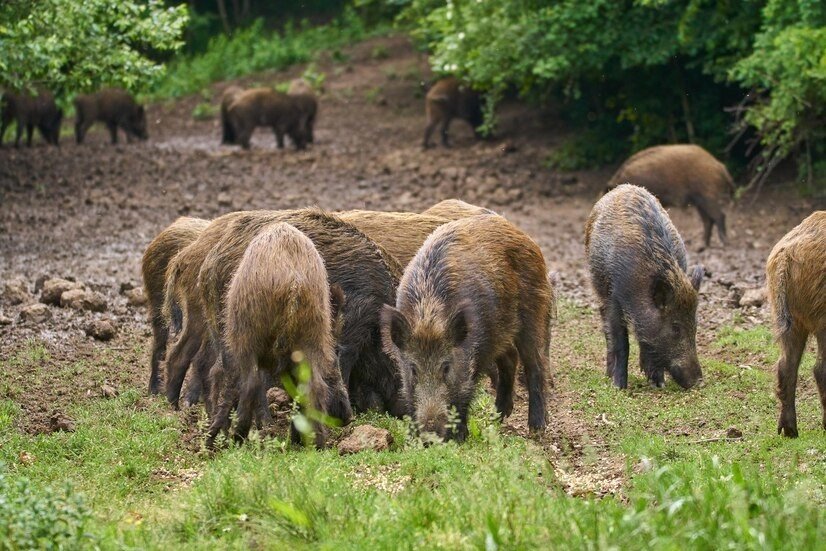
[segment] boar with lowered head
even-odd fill
[[[103,122],[109,130],[112,144],[116,144],[118,140],[118,127],[126,133],[127,141],[131,142],[133,138],[144,140],[148,139],[145,109],[125,90],[118,88],[105,88],[93,94],[78,96],[74,102],[76,110],[75,137],[78,144],[82,143],[89,128],[96,122]]]
[[[34,128],[38,129],[46,142],[53,145],[59,145],[59,136],[63,112],[56,104],[52,94],[45,91],[39,91],[37,95],[33,96],[27,93],[19,93],[5,92],[0,100],[0,147],[7,128],[13,120],[17,123],[15,147],[19,147],[20,139],[25,128],[27,146],[31,147]]]
[[[310,366],[308,386],[308,406],[315,411],[348,423],[352,415],[350,403],[336,360],[334,325],[343,296],[340,287],[335,288],[332,299],[324,261],[309,238],[289,224],[278,222],[264,228],[249,243],[227,289],[225,316],[225,343],[240,380],[236,440],[243,440],[248,434],[254,412],[261,408],[259,402],[264,394],[262,375],[266,372],[275,381],[292,370],[294,354],[301,353]],[[315,423],[316,446],[323,447],[327,435],[323,424]],[[293,427],[293,442],[300,442],[300,433]]]
[[[297,149],[303,149],[307,142],[304,111],[294,97],[266,88],[255,88],[240,93],[230,105],[228,109],[228,119],[235,132],[236,143],[245,149],[249,149],[251,136],[257,127],[271,127],[276,137],[277,145],[280,150],[284,147],[284,136],[288,134]]]
[[[220,115],[222,131],[222,136],[221,145],[231,145],[236,143],[235,131],[229,120],[228,113],[229,107],[232,103],[243,90],[241,87],[232,85],[226,88],[222,95],[220,107]]]
[[[436,82],[430,89],[425,97],[427,125],[424,136],[423,147],[428,149],[433,131],[438,127],[441,135],[442,146],[448,147],[448,129],[451,122],[454,118],[464,119],[472,126],[476,136],[481,137],[477,129],[483,122],[483,116],[480,95],[467,84],[463,83],[454,77],[446,77]]]
[[[775,330],[781,349],[781,354],[776,366],[777,380],[777,396],[780,402],[780,414],[777,433],[790,437],[798,437],[795,401],[795,395],[799,365],[810,333],[816,337],[818,348],[818,355],[814,368],[814,376],[819,392],[823,416],[822,425],[826,430],[826,211],[816,211],[783,237],[771,251],[767,263],[768,298],[773,311]]]
[[[607,345],[606,370],[617,388],[627,388],[628,324],[632,326],[639,343],[641,368],[654,386],[663,387],[666,370],[681,387],[690,388],[701,380],[701,370],[696,351],[696,313],[699,288],[704,271],[700,265],[687,269],[685,245],[667,214],[655,197],[641,187],[623,184],[603,196],[592,209],[585,228],[585,245],[592,283],[598,297]]]
[[[468,203],[458,199],[448,199],[440,202],[425,210],[422,214],[442,217],[451,220],[456,220],[481,214],[497,214],[489,209]]]
[[[510,415],[513,405],[513,388],[517,358],[524,365],[529,395],[528,426],[533,430],[542,430],[546,424],[545,394],[549,367],[550,325],[554,300],[544,258],[538,246],[526,235],[502,217],[495,215],[480,215],[444,224],[429,237],[406,269],[398,290],[395,306],[386,305],[382,313],[382,340],[387,351],[397,362],[413,417],[422,432],[463,441],[467,435],[468,409],[481,375],[497,373],[496,408],[502,416]],[[454,414],[456,423],[453,427],[450,421]]]
[[[664,207],[693,205],[700,215],[704,228],[704,246],[709,247],[713,226],[717,225],[717,230],[721,243],[726,244],[726,218],[721,206],[733,195],[734,183],[725,166],[704,149],[696,145],[680,144],[658,146],[646,149],[635,154],[626,161],[611,178],[607,186],[608,191],[624,183],[629,183],[643,187],[656,196]]]

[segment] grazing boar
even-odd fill
[[[235,131],[229,121],[228,113],[229,107],[243,90],[241,87],[232,85],[226,88],[223,93],[220,108],[220,114],[222,130],[222,136],[221,145],[231,145],[236,143]]]
[[[641,368],[650,381],[658,387],[663,387],[665,370],[682,388],[690,388],[701,380],[701,370],[696,351],[696,314],[699,287],[705,270],[699,265],[687,270],[686,251],[683,242],[664,209],[653,195],[641,187],[623,184],[606,194],[596,203],[587,221],[585,231],[585,245],[592,283],[600,302],[600,312],[607,344],[606,372],[617,388],[626,388],[629,346],[627,323],[631,324],[639,343]]]
[[[447,77],[437,81],[430,89],[425,98],[427,125],[424,136],[423,145],[425,149],[429,147],[431,136],[436,127],[440,127],[441,139],[443,147],[449,147],[448,136],[448,128],[453,118],[458,118],[466,121],[473,127],[474,133],[477,137],[481,137],[477,129],[483,122],[483,118],[480,95],[468,85],[453,77]]]
[[[93,94],[78,96],[74,102],[76,110],[75,137],[78,144],[82,143],[89,128],[96,122],[103,122],[109,130],[112,144],[118,143],[117,131],[119,127],[126,133],[127,141],[131,142],[133,137],[145,141],[148,137],[145,110],[127,91],[119,88],[105,88]]]
[[[486,208],[477,206],[458,199],[448,199],[440,202],[425,210],[422,214],[441,217],[450,220],[456,220],[481,214],[497,214],[493,211]]]
[[[415,421],[423,432],[462,441],[466,438],[468,409],[480,376],[497,372],[496,408],[503,417],[509,415],[513,407],[513,388],[517,359],[523,364],[527,377],[529,400],[528,426],[534,431],[546,427],[545,393],[549,368],[550,326],[554,293],[550,285],[544,258],[538,246],[525,234],[499,215],[479,215],[445,224],[431,234],[405,270],[397,292],[396,306],[385,305],[382,314],[382,343],[399,366],[405,395],[409,400]],[[451,409],[456,413],[456,425],[451,427]]]
[[[145,250],[142,261],[142,272],[145,294],[148,300],[148,313],[153,334],[153,338],[149,390],[150,394],[157,394],[160,390],[159,364],[165,357],[170,327],[170,323],[163,314],[163,307],[167,268],[173,257],[197,238],[209,223],[207,220],[188,217],[180,217],[156,236]],[[176,306],[172,314],[172,326],[175,331],[180,331],[182,322],[180,309]]]
[[[782,351],[776,367],[777,375],[777,396],[780,402],[780,414],[778,424],[778,433],[790,437],[798,437],[795,396],[799,366],[809,335],[813,334],[817,340],[818,354],[814,369],[814,374],[820,397],[823,416],[822,425],[826,430],[826,211],[816,211],[783,237],[775,246],[768,257],[767,269],[768,298],[773,312],[775,331]]]
[[[237,369],[241,381],[235,440],[245,440],[251,426],[253,413],[261,407],[258,402],[264,393],[260,371],[267,371],[273,380],[287,374],[292,366],[294,353],[301,352],[311,366],[308,387],[308,400],[310,409],[348,423],[352,416],[349,400],[336,360],[333,321],[337,314],[331,305],[331,294],[324,262],[310,239],[291,225],[279,222],[263,228],[249,243],[227,289],[225,316],[225,340],[228,353]],[[324,425],[316,424],[316,446],[323,447],[326,433]],[[300,442],[299,432],[293,427],[293,441]],[[340,287],[336,294],[341,297]]]
[[[704,149],[695,145],[681,144],[658,146],[646,149],[635,154],[626,161],[611,178],[607,186],[608,191],[624,183],[629,183],[643,187],[656,196],[664,207],[693,205],[697,210],[702,220],[704,228],[704,246],[709,247],[713,226],[716,225],[719,238],[722,244],[726,245],[726,218],[721,205],[732,196],[734,191],[734,183],[725,166]]]
[[[271,127],[276,137],[278,149],[284,148],[284,138],[285,134],[289,136],[297,149],[304,149],[307,140],[304,129],[305,120],[303,111],[294,97],[266,88],[255,88],[240,93],[230,105],[227,113],[228,119],[235,132],[236,143],[249,150],[252,133],[259,126]]]
[[[27,93],[20,93],[4,92],[0,103],[0,145],[1,147],[7,127],[15,120],[17,124],[15,142],[15,147],[19,147],[20,139],[25,128],[27,146],[31,147],[34,128],[37,127],[43,138],[47,143],[58,146],[63,112],[56,104],[52,94],[46,91],[39,91],[37,95],[33,96]]]
[[[342,378],[350,393],[351,401],[356,410],[379,409],[400,417],[407,413],[406,404],[401,400],[398,377],[391,359],[387,357],[381,345],[379,318],[381,306],[389,300],[395,300],[395,290],[402,271],[396,260],[352,225],[331,214],[315,209],[304,209],[296,211],[255,211],[243,213],[226,228],[224,236],[206,255],[201,266],[198,284],[211,335],[217,340],[225,333],[223,325],[226,289],[246,247],[264,227],[275,222],[289,223],[310,238],[324,261],[330,286],[341,288],[344,295],[341,328],[338,340],[338,357]],[[221,397],[221,412],[216,416],[210,429],[212,436],[227,428],[229,409],[233,402],[232,398]],[[231,357],[222,354],[226,392],[231,396],[233,389],[231,382],[237,373]]]

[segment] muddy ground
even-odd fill
[[[497,138],[477,143],[466,124],[456,121],[452,128],[453,148],[420,149],[424,124],[421,79],[429,77],[426,58],[401,37],[377,39],[348,49],[346,63],[322,59],[317,68],[327,74],[314,145],[308,151],[277,150],[271,132],[258,129],[250,152],[220,145],[219,120],[195,120],[191,113],[202,97],[148,106],[150,140],[145,143],[109,145],[107,132],[98,127],[81,147],[65,136],[59,149],[39,144],[31,149],[0,148],[0,282],[22,276],[32,294],[37,280],[43,276],[73,278],[106,296],[108,309],[100,314],[49,306],[53,319],[42,323],[23,322],[18,315],[37,295],[22,304],[0,303],[0,357],[10,360],[11,372],[0,375],[0,391],[21,404],[20,429],[31,432],[49,431],[49,416],[73,402],[101,395],[101,386],[144,388],[147,381],[149,332],[143,307],[128,306],[121,287],[140,284],[140,261],[143,250],[155,234],[181,214],[209,218],[237,209],[288,208],[316,205],[329,209],[422,210],[442,199],[456,197],[494,209],[525,229],[539,242],[552,269],[562,273],[561,297],[580,305],[593,304],[583,261],[582,228],[591,206],[614,167],[562,174],[544,166],[549,153],[567,134],[557,115],[514,103],[501,108]],[[698,339],[701,355],[719,327],[740,311],[746,323],[765,323],[766,308],[739,308],[735,302],[742,290],[762,285],[764,261],[774,242],[821,204],[797,197],[791,186],[769,185],[755,207],[745,202],[728,210],[729,246],[723,250],[716,239],[710,249],[697,254],[703,230],[695,211],[672,208],[670,212],[691,253],[689,260],[702,262],[709,272],[702,289]],[[553,440],[580,441],[588,429],[567,414],[571,398],[558,393],[552,401]],[[86,336],[84,330],[94,318],[112,319],[119,332],[114,340],[103,344]],[[275,84],[301,73],[300,68],[243,79],[242,84]],[[564,348],[582,327],[559,327],[554,357],[571,353]],[[33,342],[41,342],[49,359],[23,361],[21,355],[32,355]],[[525,412],[519,408],[509,426],[522,431]],[[371,54],[380,43],[389,55],[381,60]],[[212,87],[215,104],[227,82]],[[584,330],[599,331],[596,315]],[[595,370],[604,360],[594,357]]]

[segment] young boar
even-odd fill
[[[266,88],[255,88],[240,93],[230,105],[227,112],[228,119],[235,132],[236,143],[249,150],[252,133],[259,126],[271,127],[276,137],[277,145],[280,150],[284,147],[284,138],[285,134],[289,136],[297,149],[302,149],[306,146],[305,123],[305,116],[299,104],[294,97]]]
[[[296,211],[254,211],[242,214],[224,231],[224,236],[206,255],[201,266],[198,283],[210,334],[219,339],[224,332],[223,321],[226,289],[247,246],[263,228],[275,222],[288,223],[306,235],[312,242],[324,261],[330,286],[342,288],[344,296],[341,327],[338,343],[338,356],[342,379],[350,392],[352,405],[359,411],[376,408],[400,417],[407,413],[406,404],[400,399],[399,382],[392,360],[382,350],[379,326],[381,306],[389,300],[395,300],[395,289],[401,275],[401,269],[397,262],[379,246],[354,227],[335,216],[316,209],[304,209]],[[225,407],[221,416],[216,417],[211,430],[215,433],[226,428],[228,411]],[[234,370],[233,359],[224,356],[225,377],[231,382]],[[231,400],[222,400],[228,407]]]
[[[222,130],[222,136],[221,145],[231,145],[236,143],[235,131],[229,120],[228,113],[229,107],[243,90],[241,87],[232,85],[226,88],[222,96],[220,108],[220,114]]]
[[[778,423],[778,433],[790,437],[798,437],[795,401],[798,370],[809,334],[815,335],[818,347],[818,356],[814,368],[814,374],[820,397],[823,416],[822,426],[826,430],[826,211],[816,211],[783,237],[775,246],[769,255],[766,268],[767,272],[768,296],[774,317],[775,332],[781,347],[781,354],[777,364],[777,396],[780,402],[780,415]]]
[[[24,129],[26,130],[26,146],[31,147],[34,128],[37,127],[43,138],[47,143],[58,146],[60,130],[63,116],[63,111],[57,107],[53,95],[45,91],[39,91],[38,95],[34,96],[26,93],[17,94],[10,92],[4,92],[0,103],[0,145],[1,147],[7,127],[15,120],[17,124],[15,142],[15,147],[19,147],[20,140]]]
[[[426,210],[421,214],[441,217],[450,220],[456,220],[481,214],[497,214],[493,211],[486,208],[477,206],[458,199],[449,199],[439,202]]]
[[[600,302],[600,312],[607,344],[606,370],[617,388],[626,388],[629,346],[627,324],[631,324],[639,343],[641,368],[650,381],[658,387],[663,387],[665,370],[681,387],[690,388],[701,379],[701,370],[696,351],[696,312],[699,288],[704,271],[700,265],[687,270],[686,251],[682,240],[665,211],[655,197],[641,187],[623,184],[603,196],[593,208],[585,227],[585,245],[592,283]]]
[[[517,358],[522,361],[527,377],[529,400],[528,426],[533,430],[545,429],[546,421],[545,394],[549,364],[550,327],[553,299],[544,258],[538,246],[525,234],[499,215],[480,215],[452,222],[438,228],[425,242],[405,271],[397,292],[396,306],[386,305],[382,313],[382,340],[386,350],[397,362],[403,383],[403,390],[411,405],[415,420],[423,432],[460,441],[466,438],[468,409],[480,376],[497,372],[496,407],[502,416],[510,415],[513,405],[513,387]],[[455,407],[456,427],[450,427],[450,414]]]
[[[127,134],[127,141],[131,142],[133,137],[144,141],[148,138],[145,111],[126,90],[115,88],[106,88],[94,94],[78,96],[74,102],[76,110],[75,137],[78,144],[82,143],[89,128],[96,122],[103,122],[109,130],[112,144],[116,144],[118,140],[117,132],[119,127]]]
[[[713,225],[717,226],[718,235],[722,244],[726,245],[726,233],[725,216],[721,205],[732,196],[734,191],[734,183],[726,167],[705,150],[697,145],[680,144],[659,146],[646,149],[635,154],[626,161],[611,178],[607,186],[608,191],[624,183],[629,183],[643,187],[656,196],[664,207],[693,205],[697,210],[703,222],[705,247],[709,247]]]
[[[429,147],[431,136],[436,127],[440,127],[442,145],[448,148],[448,128],[453,118],[463,119],[471,125],[477,138],[481,136],[477,129],[483,122],[483,118],[480,95],[466,84],[453,77],[446,77],[436,82],[430,89],[425,97],[427,125],[424,136],[423,145],[425,149]]]
[[[229,356],[238,370],[241,390],[238,405],[236,440],[245,440],[251,426],[253,414],[260,406],[258,402],[263,393],[260,371],[267,371],[275,381],[289,372],[293,363],[292,354],[301,352],[311,366],[308,387],[308,406],[313,410],[341,420],[346,424],[352,416],[349,400],[336,361],[333,321],[337,314],[331,310],[331,294],[324,262],[310,239],[289,224],[279,222],[266,227],[257,234],[246,249],[227,290],[225,316],[225,340]],[[316,445],[323,448],[326,433],[324,425],[316,424]],[[293,441],[300,441],[298,432],[293,428]]]
[[[197,238],[210,222],[198,218],[180,217],[156,236],[145,250],[142,261],[142,272],[145,294],[148,301],[148,314],[153,335],[149,392],[156,395],[160,390],[159,364],[165,357],[169,335],[170,322],[163,314],[163,308],[167,268],[173,257]],[[174,307],[171,321],[174,331],[180,331],[182,323],[180,308]]]

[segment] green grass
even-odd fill
[[[505,434],[492,418],[492,398],[483,392],[473,408],[468,442],[426,447],[409,435],[406,423],[376,414],[362,415],[355,421],[389,428],[395,439],[390,452],[340,456],[334,451],[297,450],[278,437],[226,449],[212,456],[187,449],[181,442],[184,416],[170,412],[161,399],[142,399],[137,391],[126,391],[114,400],[88,400],[67,412],[78,423],[76,432],[33,436],[16,432],[13,419],[21,412],[12,400],[0,400],[0,481],[0,503],[12,501],[6,516],[37,527],[50,526],[26,512],[35,501],[45,518],[65,517],[61,525],[91,548],[280,549],[525,549],[529,548],[826,549],[826,435],[820,427],[820,408],[810,372],[801,371],[798,412],[801,437],[795,441],[777,436],[771,365],[777,354],[769,333],[760,328],[724,327],[702,357],[706,384],[687,392],[670,382],[660,391],[649,387],[636,367],[630,369],[629,391],[614,390],[601,370],[604,349],[594,312],[562,303],[554,343],[555,396],[568,395],[571,408],[552,405],[553,417],[567,415],[582,426],[583,435],[568,432],[565,438],[594,441],[581,458],[575,450],[552,452],[547,443]],[[583,476],[608,463],[617,466],[624,481],[617,495],[572,497],[560,472]],[[22,352],[20,361],[49,357],[33,343]],[[759,352],[747,367],[717,359]],[[742,440],[716,440],[731,426],[743,432]]]

